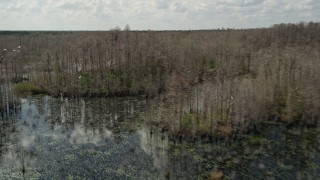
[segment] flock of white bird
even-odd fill
[[[18,46],[17,49],[13,49],[12,52],[20,53],[21,46]],[[10,51],[6,48],[4,48],[3,51],[8,52],[6,51]],[[1,58],[2,58],[6,57],[2,55]]]
[[[20,52],[21,46],[18,46],[17,49],[13,49],[12,51],[14,52]],[[3,51],[8,51],[8,49],[6,48],[3,49]],[[18,50],[17,50],[18,49]]]

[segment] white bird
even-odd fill
[[[17,50],[12,50],[15,52]]]
[[[81,77],[82,76],[79,76],[79,80]]]
[[[21,47],[22,46],[18,46],[19,50]]]
[[[7,51],[7,49],[2,49],[5,51]]]

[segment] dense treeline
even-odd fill
[[[29,90],[35,93],[41,93],[45,92],[57,96],[61,94],[72,97],[83,96],[107,96],[144,95],[150,97],[155,97],[162,94],[171,106],[163,106],[161,115],[154,119],[168,125],[165,127],[175,132],[186,132],[193,134],[211,134],[215,132],[226,134],[237,129],[247,129],[251,127],[255,127],[258,122],[268,118],[279,119],[289,122],[300,120],[305,123],[314,123],[319,116],[319,106],[320,86],[318,82],[320,61],[320,24],[311,22],[307,24],[281,24],[268,28],[240,30],[174,31],[122,31],[116,30],[105,32],[35,32],[16,34],[0,33],[0,47],[2,51],[0,58],[0,82],[21,83],[16,90],[21,91]]]

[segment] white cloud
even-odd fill
[[[157,9],[167,9],[170,5],[171,0],[154,0],[154,4]]]
[[[93,0],[89,1],[85,0],[0,0],[0,7],[1,29],[35,30],[39,29],[48,30],[107,30],[113,27],[128,24],[134,29],[199,29],[225,27],[254,27],[269,26],[275,23],[287,22],[316,21],[320,21],[320,1],[318,0],[256,0],[199,0],[195,1],[189,0],[186,1],[180,0]]]
[[[176,12],[182,13],[187,11],[187,8],[185,4],[183,3],[177,2],[173,2],[172,4],[171,2],[170,9],[171,11]]]

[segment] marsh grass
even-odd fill
[[[31,95],[42,94],[46,94],[47,92],[46,90],[40,87],[28,82],[24,82],[26,83],[18,83],[15,87],[15,91],[19,94],[26,94]]]
[[[205,136],[212,136],[226,138],[232,135],[233,131],[231,127],[228,123],[224,121],[218,120],[219,118],[217,117],[213,120],[208,117],[206,117],[201,114],[198,115],[194,113],[190,112],[189,113],[185,113],[183,117],[182,118],[180,133],[184,134],[188,134],[191,136],[195,137],[200,135]],[[212,126],[211,121],[215,121],[214,126]]]

